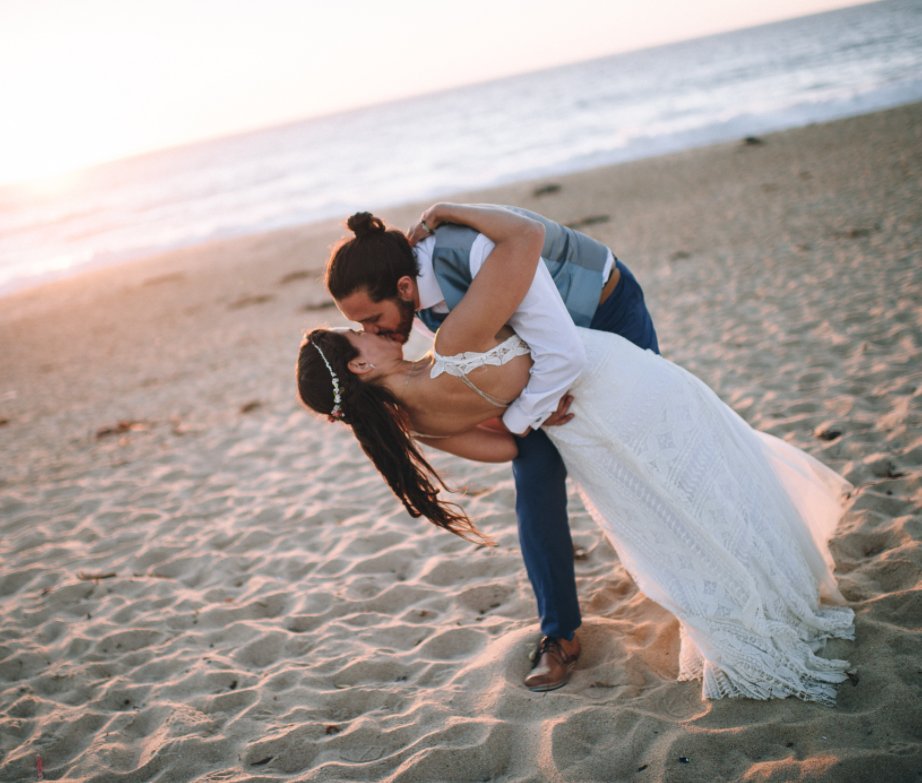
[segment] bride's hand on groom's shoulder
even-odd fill
[[[418,222],[414,223],[407,231],[407,237],[410,245],[414,246],[434,233],[435,228],[443,222],[440,216],[440,210],[443,205],[438,203],[426,209],[422,214]]]

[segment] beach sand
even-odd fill
[[[321,267],[343,228],[338,220],[177,251],[126,266],[90,272],[10,296],[0,306],[0,552],[0,780],[7,781],[453,781],[922,781],[922,426],[922,104],[885,112],[456,198],[519,204],[580,228],[611,245],[644,284],[664,355],[700,375],[751,423],[820,457],[858,487],[832,545],[842,590],[857,614],[857,639],[828,644],[825,655],[850,659],[858,674],[841,686],[835,710],[799,701],[701,700],[699,683],[677,683],[677,623],[639,593],[573,494],[572,518],[583,618],[583,659],[566,689],[535,695],[521,686],[537,631],[534,604],[517,548],[510,467],[433,457],[479,526],[499,540],[496,549],[477,548],[404,513],[345,427],[309,416],[296,403],[292,369],[302,329],[343,322],[321,286]],[[425,204],[378,212],[400,228],[408,225]]]

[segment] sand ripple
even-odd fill
[[[253,299],[266,283],[320,260],[339,230],[328,225],[260,239],[260,265],[248,262],[254,239],[165,255],[140,271],[108,271],[9,299],[0,323],[3,360],[0,493],[0,780],[35,781],[40,758],[46,779],[88,782],[463,781],[915,781],[922,766],[922,714],[919,707],[922,540],[922,311],[922,191],[922,110],[917,106],[768,137],[758,147],[731,145],[562,178],[562,186],[537,198],[534,182],[477,198],[520,202],[572,222],[607,210],[612,219],[590,229],[618,248],[644,282],[667,355],[701,375],[751,422],[820,456],[858,486],[851,508],[832,544],[843,592],[857,611],[857,640],[830,643],[826,654],[850,659],[858,669],[833,710],[798,702],[701,702],[697,683],[677,683],[678,628],[668,614],[642,597],[574,496],[572,516],[584,624],[582,660],[568,688],[536,695],[520,686],[536,636],[533,601],[518,554],[509,467],[468,465],[444,456],[435,459],[497,548],[476,548],[403,513],[344,428],[312,420],[295,407],[290,370],[306,301],[323,296],[309,283],[277,287],[271,298]],[[167,294],[137,281],[182,270]]]

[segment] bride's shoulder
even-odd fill
[[[451,329],[451,325],[446,322],[436,333],[433,343],[433,351],[436,356],[454,356],[467,353],[487,353],[501,344],[510,340],[516,334],[510,326],[504,326],[492,339],[481,341],[472,341],[469,336]]]

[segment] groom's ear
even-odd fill
[[[399,278],[396,285],[397,294],[400,299],[406,302],[414,302],[416,295],[416,281],[411,277],[406,275]]]

